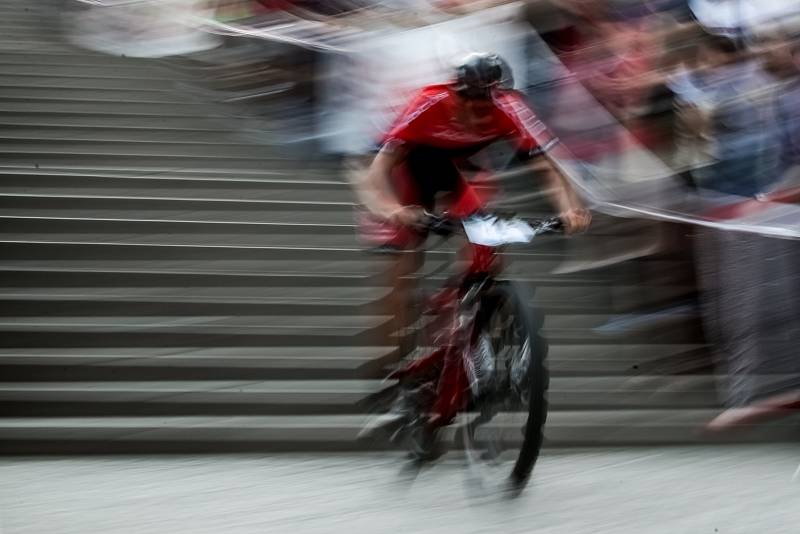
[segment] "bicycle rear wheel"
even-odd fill
[[[482,352],[483,365],[478,363],[477,383],[470,418],[462,429],[467,458],[472,472],[482,484],[504,481],[512,491],[519,492],[526,484],[540,453],[547,414],[547,391],[549,383],[546,361],[548,345],[540,334],[541,322],[531,305],[531,296],[519,283],[497,283],[483,297],[476,321],[475,344]]]

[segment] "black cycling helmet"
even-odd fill
[[[474,53],[465,57],[456,67],[455,74],[454,89],[463,96],[467,98],[489,98],[493,89],[497,87],[504,88],[513,88],[513,77],[510,66],[499,55],[492,53]]]

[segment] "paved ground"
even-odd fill
[[[800,480],[792,481],[800,459],[800,446],[745,446],[739,447],[640,449],[626,451],[550,452],[539,463],[534,484],[518,500],[510,501],[476,492],[474,485],[466,484],[461,459],[452,456],[411,480],[400,475],[398,458],[391,456],[231,456],[55,458],[7,458],[0,460],[0,530],[1,534],[246,533],[531,533],[725,533],[800,533]]]

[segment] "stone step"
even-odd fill
[[[177,170],[157,172],[138,172],[134,170],[113,172],[89,169],[38,169],[4,168],[2,174],[3,187],[27,187],[41,190],[45,194],[47,188],[74,188],[80,191],[106,190],[112,192],[122,190],[138,191],[139,195],[146,191],[165,189],[181,189],[185,192],[197,189],[283,189],[290,187],[301,189],[318,188],[326,191],[335,190],[351,190],[350,184],[335,176],[333,168],[310,168],[304,169],[295,166],[275,169],[239,170],[189,170],[185,171]],[[94,192],[93,196],[103,196],[102,192]],[[309,193],[317,192],[312,189]]]
[[[184,287],[170,292],[163,288],[147,289],[138,288],[133,290],[124,288],[84,291],[49,289],[45,292],[0,292],[0,317],[14,316],[19,317],[47,314],[51,316],[68,317],[78,313],[95,316],[108,314],[121,316],[138,315],[233,315],[237,316],[258,315],[318,315],[325,314],[348,315],[359,315],[379,312],[378,303],[388,295],[390,288],[356,287],[314,287],[306,289],[295,286],[286,288],[241,288],[237,291],[227,287],[217,291],[212,288],[194,288],[188,291]]]
[[[171,103],[141,103],[125,102],[100,104],[92,101],[41,101],[30,99],[20,98],[16,99],[3,99],[0,103],[0,112],[51,114],[92,114],[104,116],[120,116],[181,117],[193,118],[206,117],[218,118],[231,116],[220,112],[219,108],[211,107],[206,104],[195,102]]]
[[[32,126],[28,124],[20,126],[1,120],[0,140],[26,140],[38,143],[45,141],[59,142],[64,140],[75,141],[105,141],[139,143],[144,142],[175,143],[175,142],[200,144],[212,147],[216,145],[242,141],[241,133],[219,127],[215,129],[208,128],[202,129],[185,127],[181,128],[163,126],[152,128],[146,125],[141,127],[93,126],[64,126],[57,124]]]
[[[370,288],[368,280],[350,279],[350,283],[341,279],[328,279],[328,285],[308,285],[309,277],[285,278],[282,284],[277,280],[265,285],[233,285],[215,286],[211,284],[171,286],[162,281],[155,285],[133,285],[122,277],[112,281],[115,285],[108,285],[109,279],[99,280],[97,285],[85,276],[72,278],[73,284],[64,284],[65,280],[51,279],[39,284],[21,277],[4,276],[0,281],[0,300],[5,301],[56,303],[73,301],[234,304],[263,304],[274,302],[287,304],[309,302],[352,303],[365,304],[385,294],[390,288],[383,286]],[[548,285],[536,288],[535,304],[546,309],[560,306],[565,309],[607,312],[631,308],[655,302],[668,303],[693,294],[694,287],[667,287],[645,288],[638,286],[580,286]]]
[[[280,187],[292,184],[302,187],[307,185],[332,186],[337,184],[346,185],[345,181],[335,175],[339,165],[331,161],[326,167],[320,160],[311,167],[300,167],[295,163],[285,167],[254,169],[231,169],[210,167],[206,169],[173,169],[153,170],[121,167],[114,169],[96,168],[90,165],[83,167],[74,165],[64,168],[41,167],[37,169],[5,165],[0,161],[0,171],[5,180],[24,180],[43,185],[63,185],[69,182],[79,188],[88,182],[108,186],[121,185],[146,186],[190,184],[207,187],[222,187],[226,185],[233,187]]]
[[[184,74],[177,70],[165,68],[159,68],[152,63],[146,63],[135,60],[123,61],[118,61],[113,64],[89,64],[79,65],[59,62],[64,58],[59,56],[46,58],[34,63],[26,62],[20,54],[10,55],[0,55],[0,74],[5,76],[14,75],[38,75],[51,77],[93,78],[167,80],[172,81],[179,80],[192,81],[191,77]]]
[[[33,170],[29,167],[0,162],[0,170],[5,175],[18,178],[25,175],[34,184],[58,186],[75,183],[79,188],[92,185],[109,187],[119,185],[141,186],[147,184],[146,180],[163,179],[184,180],[201,180],[212,186],[215,181],[231,180],[235,182],[263,179],[268,182],[304,184],[308,182],[337,183],[350,187],[346,178],[340,174],[341,168],[339,160],[332,158],[301,162],[286,158],[291,167],[277,168],[230,169],[212,165],[204,169],[167,168],[157,171],[145,168],[119,166],[110,168],[87,161],[82,165],[76,165],[77,161],[63,167],[48,166]],[[490,178],[470,181],[474,187],[489,187],[522,192],[527,197],[533,198],[538,194],[543,197],[547,192],[531,187],[529,174],[519,178],[507,178],[504,172],[498,172]],[[234,132],[228,129],[210,128],[194,128],[190,125],[182,130],[204,132]],[[624,225],[630,223],[626,219],[615,218],[610,220]],[[524,209],[530,209],[536,202],[532,202]],[[27,128],[11,124],[11,128]],[[608,219],[603,214],[597,214],[602,219]],[[64,178],[60,182],[54,181],[58,177]],[[290,168],[293,174],[285,174]],[[146,125],[141,125],[142,129],[148,129]],[[140,126],[130,126],[137,130]],[[67,129],[72,127],[54,127]],[[303,171],[299,177],[297,171]]]
[[[60,29],[57,25],[51,22],[39,20],[27,17],[15,17],[9,20],[3,19],[4,25],[5,26],[0,37],[5,45],[7,42],[9,46],[4,46],[0,49],[5,53],[12,52],[20,52],[32,50],[51,50],[56,43],[48,39],[44,39],[41,37],[49,33],[51,37],[59,33]]]
[[[392,289],[385,285],[372,287],[366,284],[373,283],[378,279],[320,277],[311,284],[306,283],[309,277],[282,278],[272,280],[270,284],[255,286],[236,285],[216,286],[204,285],[168,287],[162,284],[155,286],[106,285],[96,286],[55,285],[52,280],[42,286],[21,287],[11,279],[4,280],[0,288],[0,316],[34,316],[38,315],[69,316],[78,313],[97,315],[163,315],[168,309],[169,315],[257,315],[282,313],[287,315],[333,313],[347,315],[379,312]],[[665,287],[643,289],[637,286],[621,287],[589,286],[570,287],[551,285],[537,288],[531,305],[549,315],[583,314],[584,322],[601,313],[604,321],[595,327],[600,334],[610,335],[647,329],[649,323],[664,324],[689,317],[693,310],[689,306],[673,303],[693,298],[693,288]],[[618,311],[620,315],[607,315]]]
[[[136,211],[151,213],[155,210],[167,211],[205,211],[217,209],[258,211],[271,218],[273,212],[325,209],[347,210],[350,225],[355,221],[355,196],[349,185],[337,180],[332,180],[321,171],[283,169],[279,166],[268,176],[231,173],[223,176],[209,173],[205,176],[172,176],[114,177],[57,175],[32,178],[26,172],[0,176],[0,215],[34,218],[44,218],[50,213],[55,217],[145,220],[160,219],[152,216],[135,216]],[[581,239],[587,247],[597,240],[620,239],[643,240],[642,227],[636,220],[613,220],[598,214],[590,233],[571,239]],[[549,207],[541,206],[516,211],[522,217],[539,218],[553,215]],[[290,222],[308,223],[301,214]],[[74,212],[78,208],[87,213],[82,216]],[[540,236],[539,241],[553,238],[553,236]],[[120,214],[112,217],[114,208],[120,210]],[[37,210],[28,214],[22,209]]]
[[[299,202],[312,202],[316,199],[321,200],[353,203],[354,195],[349,185],[335,182],[316,183],[308,178],[302,179],[298,171],[294,176],[296,183],[290,183],[291,176],[286,176],[287,180],[269,182],[265,179],[256,180],[234,179],[212,180],[173,179],[161,178],[119,179],[100,178],[79,180],[69,177],[50,178],[46,181],[26,176],[0,176],[0,193],[13,196],[40,195],[72,197],[78,195],[86,197],[118,197],[135,199],[152,197],[167,198],[221,199],[238,200],[285,200]]]
[[[11,260],[40,259],[65,260],[80,258],[74,261],[101,260],[182,260],[235,261],[291,260],[334,261],[342,260],[364,262],[369,259],[379,263],[388,263],[389,257],[385,255],[367,254],[362,248],[286,246],[277,247],[263,246],[244,246],[225,244],[206,245],[200,244],[185,245],[149,243],[129,243],[115,239],[112,233],[107,240],[90,241],[64,240],[49,242],[44,240],[37,242],[4,239],[0,240],[0,250],[2,257]],[[504,255],[514,266],[518,263],[544,265],[559,258],[555,254],[522,252],[516,251],[507,251]],[[450,251],[431,250],[425,255],[433,262],[454,259]],[[10,263],[4,263],[4,267],[9,267]],[[671,262],[664,261],[665,267]]]
[[[254,222],[249,223],[146,220],[110,218],[100,219],[85,219],[78,217],[46,218],[31,216],[7,216],[0,227],[0,238],[6,242],[107,244],[170,245],[193,245],[257,247],[305,247],[325,249],[363,248],[354,223],[317,225],[309,223],[282,224]],[[566,242],[564,236],[558,235],[540,236],[529,244],[509,245],[508,251],[537,255],[562,253]],[[273,191],[264,195],[272,198],[245,201],[249,203],[256,202],[267,205],[285,202],[297,206],[332,209],[336,207],[348,209],[347,201],[311,204],[293,200],[273,200],[281,194]],[[620,248],[635,248],[642,241],[637,235],[621,236],[596,235],[591,238],[594,242],[603,241]],[[455,238],[440,246],[441,250],[454,250],[463,247],[463,238]],[[220,198],[210,202],[225,202]]]
[[[322,350],[334,346],[350,346],[361,347],[392,343],[388,322],[380,325],[374,317],[369,317],[376,323],[369,328],[365,325],[349,328],[299,326],[292,328],[281,326],[262,328],[240,329],[222,328],[206,329],[201,332],[187,328],[136,330],[127,324],[116,326],[106,324],[92,329],[75,326],[58,325],[45,328],[39,324],[1,328],[0,348],[98,348],[119,345],[135,348],[158,346],[163,347],[177,347],[191,345],[210,347],[234,346],[289,346],[314,346]]]
[[[64,311],[65,315],[21,315],[22,309],[13,316],[0,318],[0,346],[8,347],[61,346],[77,346],[97,347],[117,344],[137,346],[180,345],[219,345],[223,340],[236,341],[235,345],[302,344],[303,337],[314,338],[315,344],[336,343],[361,345],[390,342],[389,316],[379,315],[328,315],[282,314],[279,308],[253,310],[261,315],[194,315],[178,314],[187,310],[176,309],[172,316],[173,306],[154,306],[142,308],[105,305],[93,310],[80,305]],[[546,315],[542,332],[553,343],[617,344],[622,343],[698,343],[702,341],[700,319],[692,315],[676,316],[614,333],[603,332],[601,328],[609,319],[605,314],[573,314],[557,315]],[[42,306],[30,313],[46,311],[47,306]],[[325,313],[324,307],[315,307],[316,313]],[[130,313],[145,312],[149,315],[126,315]],[[218,313],[226,311],[210,305]],[[273,315],[263,314],[272,311]]]
[[[94,112],[66,112],[60,109],[50,112],[42,113],[34,111],[7,110],[0,117],[0,125],[4,126],[73,128],[88,128],[97,129],[99,136],[105,128],[118,129],[139,129],[155,132],[162,130],[176,131],[217,130],[231,131],[231,126],[226,117],[190,116],[166,116],[150,113],[138,115],[120,115],[111,110],[106,113]]]
[[[628,328],[609,330],[606,326],[617,318],[601,314],[570,314],[558,315],[552,314],[545,316],[543,333],[553,343],[610,343],[614,344],[625,343],[660,343],[673,344],[702,343],[703,335],[701,320],[697,312],[693,311],[682,311],[638,323]]]
[[[214,260],[204,256],[193,259],[169,258],[155,259],[107,256],[93,259],[62,259],[27,249],[24,257],[14,256],[0,262],[0,272],[16,273],[16,279],[25,283],[27,272],[38,278],[54,273],[56,281],[63,275],[68,277],[67,285],[78,283],[75,278],[88,277],[107,280],[106,285],[117,284],[117,278],[131,276],[143,281],[159,277],[179,283],[186,279],[190,287],[196,287],[207,282],[228,285],[241,285],[249,281],[272,286],[284,283],[295,286],[306,282],[311,286],[323,286],[338,283],[349,286],[365,284],[384,285],[389,283],[386,269],[390,265],[388,256],[355,255],[340,257],[311,253],[306,257],[288,249],[284,258],[278,254],[260,259],[230,259]],[[614,283],[609,272],[556,275],[550,273],[559,264],[558,260],[543,260],[535,262],[513,263],[504,272],[505,278],[540,286],[573,284],[583,287]],[[450,262],[446,256],[437,255],[426,262],[424,269],[426,285],[440,286],[445,276],[460,271],[457,267],[450,268],[442,274],[430,278],[428,274],[439,268],[447,268]],[[18,250],[0,246],[0,250]],[[89,251],[75,248],[76,253]]]
[[[186,416],[46,418],[0,418],[0,451],[7,454],[127,452],[131,453],[237,451],[304,451],[373,450],[387,446],[356,439],[367,418],[360,415],[330,415],[326,416]],[[797,416],[723,435],[713,436],[703,431],[703,426],[717,414],[716,410],[700,409],[696,410],[625,410],[552,412],[545,430],[546,446],[609,446],[796,441],[800,435]],[[519,435],[519,426],[515,417],[498,417],[498,423],[508,430],[508,437]],[[450,442],[457,428],[450,427],[443,432],[442,439]]]
[[[326,414],[359,413],[365,410],[361,403],[387,386],[380,380],[243,380],[169,381],[165,380],[142,382],[129,381],[105,382],[0,382],[0,406],[5,416],[136,415],[165,415]],[[719,405],[713,376],[656,377],[652,376],[608,377],[556,377],[552,379],[548,395],[551,412],[574,409],[599,410],[614,408],[641,409],[713,408]]]
[[[94,226],[103,232],[79,231],[79,224],[69,224],[69,220],[51,220],[50,231],[19,231],[21,224],[5,225],[0,228],[0,240],[7,242],[57,244],[82,243],[86,244],[168,246],[208,246],[290,248],[297,247],[323,249],[358,249],[363,246],[352,225],[332,226],[298,225],[273,225],[262,223],[200,223],[158,222],[132,223],[128,221],[113,224],[110,220],[92,221],[79,221],[86,226]],[[558,254],[564,246],[560,237],[539,239],[531,248],[534,254]],[[442,250],[455,250],[463,247],[461,242],[454,240],[442,246]],[[292,233],[276,233],[287,229]]]
[[[74,140],[55,140],[5,139],[0,142],[0,154],[59,156],[67,154],[73,156],[125,156],[213,158],[237,158],[256,161],[263,160],[265,166],[271,159],[283,159],[270,154],[270,150],[262,146],[241,144],[225,144],[205,145],[191,142],[179,141],[168,143],[157,141],[143,141],[135,142],[92,140],[86,141]]]
[[[37,88],[68,89],[102,91],[126,91],[133,90],[145,92],[167,92],[171,93],[180,91],[178,82],[168,77],[164,78],[130,77],[108,77],[87,75],[79,76],[49,72],[32,71],[20,72],[13,69],[6,69],[0,73],[0,87],[11,88]]]
[[[327,334],[333,332],[344,337],[358,335],[385,322],[388,317],[371,315],[317,315],[283,316],[278,310],[274,315],[231,316],[221,315],[188,316],[182,315],[157,315],[137,316],[131,315],[109,316],[76,315],[70,316],[13,316],[0,318],[0,331],[27,332],[45,331],[55,333],[62,332],[87,333],[124,332],[144,334],[149,333],[182,333],[244,335],[264,333],[303,334],[310,336]]]
[[[327,314],[322,316],[301,315],[243,316],[210,315],[206,316],[172,316],[158,315],[136,316],[73,316],[61,317],[19,316],[0,319],[0,347],[97,347],[120,346],[140,347],[167,346],[311,346],[323,347],[338,346],[370,346],[390,343],[391,331],[389,317],[373,315],[341,315]]]
[[[368,253],[362,248],[308,247],[299,246],[283,247],[219,245],[204,245],[132,244],[110,239],[106,241],[82,242],[65,240],[54,242],[39,242],[0,240],[0,254],[5,258],[1,268],[8,270],[51,269],[128,270],[139,271],[217,273],[224,271],[235,273],[339,273],[344,274],[365,273],[376,274],[395,261],[392,256]],[[562,263],[562,255],[556,253],[509,250],[503,254],[505,264],[504,275],[512,278],[549,275]],[[661,273],[666,277],[680,269],[688,268],[687,262],[655,259],[644,259],[638,262],[638,268],[646,268],[654,275]],[[450,272],[457,272],[456,257],[451,250],[437,250],[426,252],[425,272],[450,265]],[[607,267],[624,275],[627,271],[613,266]],[[587,278],[587,271],[580,275]]]
[[[346,291],[335,291],[331,288],[315,287],[310,291],[301,291],[295,286],[286,291],[276,291],[275,287],[265,290],[259,287],[249,295],[239,292],[224,291],[213,294],[209,291],[184,290],[180,293],[167,293],[162,290],[128,291],[124,288],[102,291],[85,291],[50,289],[48,294],[41,292],[0,291],[0,317],[23,317],[47,314],[56,317],[67,317],[79,314],[90,316],[112,315],[121,316],[173,315],[200,316],[220,314],[240,316],[282,314],[286,315],[325,314],[354,315],[381,313],[387,304],[380,305],[388,297],[389,288],[366,288],[363,292],[352,286],[345,286]],[[535,302],[536,308],[548,316],[575,314],[602,314],[608,312],[609,304],[574,303],[561,298],[549,300],[538,298]],[[647,324],[647,318],[636,312],[635,303],[616,303],[618,307],[632,307],[631,321],[639,320],[623,332],[635,332],[645,329],[639,323]],[[596,330],[609,336],[602,324]],[[656,324],[665,324],[663,320],[651,319]],[[613,317],[605,317],[605,324],[613,321]],[[617,337],[615,330],[610,333]]]
[[[347,202],[349,193],[344,191],[331,195],[327,192],[325,197],[341,195],[342,200],[334,204],[297,200],[303,198],[303,194],[278,191],[277,195],[285,195],[283,201],[264,198],[254,201],[235,198],[243,196],[234,185],[230,190],[216,189],[216,198],[179,200],[158,198],[154,199],[103,197],[109,200],[70,196],[60,197],[45,197],[23,194],[6,196],[0,192],[0,217],[7,217],[48,219],[125,220],[192,222],[256,222],[295,225],[311,224],[316,225],[354,225],[357,220],[357,208]],[[599,233],[580,237],[589,241],[596,236],[602,239],[611,234],[610,228],[608,233]],[[259,190],[262,196],[277,196],[271,189],[269,193]],[[545,212],[530,213],[530,217],[550,215]]]
[[[35,184],[45,186],[62,186],[68,184],[83,187],[148,186],[150,180],[162,180],[163,185],[192,185],[194,181],[203,186],[221,186],[229,182],[234,186],[249,183],[266,187],[293,184],[300,186],[309,184],[334,185],[350,188],[349,180],[341,174],[341,161],[334,156],[300,162],[290,158],[285,158],[285,165],[274,167],[256,167],[249,169],[232,169],[212,163],[204,169],[172,168],[155,169],[121,165],[110,167],[78,158],[67,165],[60,167],[49,165],[33,169],[28,166],[19,166],[4,161],[0,162],[0,173],[19,185],[23,185],[18,181],[24,178]],[[471,181],[475,187],[493,186],[492,179]],[[232,130],[212,128],[207,131],[197,127],[197,131],[228,132]],[[526,187],[526,191],[547,193],[530,188],[530,184],[521,184],[519,188]],[[511,182],[505,182],[501,173],[495,178],[505,184],[516,186]],[[616,218],[617,224],[625,224],[627,220]],[[535,207],[533,203],[525,209]],[[244,146],[253,146],[251,142]]]
[[[9,65],[51,66],[75,66],[75,72],[93,72],[89,69],[84,70],[83,67],[108,68],[134,72],[141,71],[164,73],[172,74],[173,69],[165,64],[163,60],[146,58],[123,58],[106,54],[98,53],[66,45],[59,54],[50,53],[39,53],[35,51],[26,51],[4,52],[0,53],[0,68]],[[41,19],[30,18],[31,22],[41,22]],[[175,69],[176,75],[181,76],[180,70]],[[5,23],[11,21],[4,19]]]
[[[256,380],[276,379],[319,380],[378,378],[385,376],[385,367],[398,361],[397,347],[385,346],[340,346],[318,347],[290,346],[216,347],[155,347],[139,348],[114,346],[99,348],[52,348],[0,349],[0,368],[5,381],[94,381],[151,380]]]
[[[387,256],[352,254],[338,255],[315,251],[285,250],[286,256],[266,251],[248,258],[238,253],[227,259],[213,259],[213,253],[208,256],[189,254],[195,258],[182,258],[178,255],[163,254],[161,258],[136,257],[132,255],[74,247],[66,249],[63,258],[48,247],[38,251],[34,244],[23,247],[5,247],[0,244],[0,251],[15,252],[0,263],[0,272],[15,273],[16,279],[24,283],[28,272],[39,279],[53,273],[57,281],[63,274],[73,286],[81,276],[107,280],[106,285],[117,284],[118,277],[132,276],[144,283],[149,279],[163,277],[165,283],[169,280],[182,284],[185,279],[192,288],[207,282],[225,285],[241,285],[250,282],[271,285],[307,283],[312,286],[328,285],[340,283],[350,286],[362,284],[382,285],[389,284],[386,270],[392,260]],[[583,287],[617,283],[621,285],[630,284],[631,279],[615,277],[613,271],[596,271],[565,275],[550,274],[561,263],[556,259],[542,259],[512,263],[504,271],[503,277],[536,285],[574,285]],[[422,272],[426,276],[425,285],[438,286],[448,274],[460,272],[458,266],[449,267],[450,255],[430,254]],[[668,281],[656,280],[652,287],[672,287]],[[439,268],[448,268],[443,274],[429,278],[428,274]],[[71,251],[89,256],[80,260],[66,254]],[[660,265],[667,274],[670,264],[666,262]],[[650,302],[650,294],[644,291],[645,302]],[[658,292],[651,298],[658,301]],[[148,249],[147,254],[155,253]]]
[[[649,375],[667,376],[693,374],[706,374],[712,371],[712,362],[709,347],[702,343],[692,344],[644,343],[638,344],[625,341],[618,344],[576,344],[567,342],[555,343],[551,341],[548,356],[548,365],[553,376],[591,376],[614,375],[618,376]]]
[[[124,246],[159,247],[221,247],[218,258],[232,257],[221,249],[283,249],[288,251],[300,248],[318,250],[320,258],[334,251],[350,250],[363,254],[369,248],[357,232],[354,224],[316,225],[310,223],[296,224],[254,222],[239,223],[218,221],[212,223],[189,221],[121,221],[105,219],[75,221],[65,218],[34,222],[17,219],[11,224],[5,219],[5,225],[0,228],[0,242],[38,244],[49,246],[73,246],[88,249],[99,246],[113,247]],[[567,240],[560,236],[543,236],[528,244],[517,244],[506,247],[504,253],[515,262],[527,262],[564,256]],[[465,239],[455,238],[436,246],[435,253],[452,254],[465,249]],[[632,247],[640,242],[634,237],[617,239],[606,237],[610,245],[615,243],[622,247]]]
[[[8,36],[4,34],[0,34],[0,49],[6,52],[13,51],[26,51],[35,50],[43,52],[50,51],[58,51],[62,45],[60,42],[52,41],[45,41],[35,36],[26,35],[20,36]],[[36,30],[45,31],[49,29],[52,34],[56,34],[61,30],[57,26],[51,25],[49,28],[46,26],[36,28]]]
[[[122,168],[136,168],[144,173],[178,168],[203,170],[214,169],[247,170],[270,168],[286,169],[295,164],[288,157],[292,154],[284,147],[279,151],[263,149],[253,157],[247,157],[221,153],[213,154],[207,152],[200,154],[199,148],[183,149],[183,154],[171,148],[156,150],[162,154],[156,154],[131,146],[123,150],[129,154],[118,154],[106,147],[93,150],[91,146],[87,146],[83,153],[49,151],[27,152],[0,148],[0,159],[5,165],[33,169],[84,167],[90,165],[98,169],[116,170]],[[314,165],[317,161],[309,161],[308,165]]]
[[[114,90],[90,88],[66,88],[62,87],[54,88],[49,86],[37,85],[32,85],[28,87],[11,87],[0,85],[0,100],[21,100],[27,102],[35,101],[50,102],[90,102],[116,105],[118,103],[151,103],[160,104],[169,103],[182,104],[187,103],[187,98],[176,91],[166,91],[140,90],[127,88]],[[7,67],[0,55],[0,72],[7,72]]]
[[[53,3],[46,0],[32,4],[29,2],[22,2],[19,0],[7,0],[0,8],[0,12],[3,16],[3,21],[12,27],[18,24],[28,25],[38,27],[40,23],[47,27],[54,22],[51,18],[43,18],[42,14],[46,12],[55,5]]]
[[[301,169],[278,166],[273,170],[258,172],[235,171],[224,173],[198,171],[180,174],[156,171],[144,173],[140,176],[125,175],[134,171],[120,171],[119,175],[100,176],[87,173],[103,171],[53,171],[38,169],[24,171],[16,170],[0,173],[4,193],[25,198],[26,194],[37,194],[55,197],[62,195],[69,197],[83,194],[87,197],[114,197],[121,192],[128,198],[149,198],[162,191],[180,191],[176,198],[213,191],[217,198],[226,193],[245,192],[239,200],[247,200],[252,194],[294,190],[309,193],[303,201],[314,204],[314,195],[322,195],[351,190],[350,185],[330,178],[331,169]],[[69,189],[71,192],[59,191],[48,195],[50,189]],[[13,188],[27,189],[23,192],[11,193]]]
[[[112,202],[118,198],[125,198],[138,203],[148,199],[203,200],[268,200],[312,203],[316,200],[353,203],[356,197],[349,185],[338,182],[313,182],[314,174],[296,170],[284,169],[279,162],[274,173],[275,180],[269,182],[265,179],[251,180],[228,178],[217,180],[183,180],[159,178],[117,180],[108,180],[100,186],[90,183],[75,183],[77,180],[63,179],[61,184],[42,184],[41,180],[31,179],[29,184],[24,183],[26,176],[10,177],[0,185],[0,194],[11,197],[26,198],[27,204],[34,204],[36,198],[50,199],[83,197],[87,203],[92,199],[108,199]],[[546,207],[518,212],[521,216],[534,218],[552,215],[552,211]],[[631,225],[619,225],[614,235],[620,236],[632,233]],[[599,225],[593,231],[593,235],[609,234]],[[295,184],[289,183],[292,178],[296,180]],[[56,199],[49,204],[58,204]],[[479,192],[482,187],[475,187]],[[92,181],[99,182],[100,178]]]
[[[253,287],[263,288],[282,287],[347,287],[384,286],[388,284],[387,278],[375,272],[374,265],[360,274],[346,272],[353,267],[346,263],[334,263],[330,272],[320,271],[304,272],[299,263],[293,272],[264,272],[248,274],[230,272],[208,273],[190,270],[166,272],[116,269],[112,266],[96,269],[12,269],[0,263],[0,287],[10,292],[27,287],[44,290],[60,288],[66,291],[75,287],[86,287],[111,289],[118,288],[149,288],[156,291],[160,288],[179,287],[185,292],[209,287],[228,288]],[[516,281],[538,288],[540,300],[561,298],[561,291],[580,293],[583,287],[586,296],[595,294],[601,295],[612,281],[606,275],[584,276],[549,276],[545,273],[528,273]],[[427,278],[426,283],[432,286],[441,286],[447,277],[443,274]],[[666,292],[671,291],[671,286],[654,286],[652,290],[657,296],[663,287]],[[363,266],[371,262],[359,262]],[[646,292],[650,288],[638,288]]]
[[[78,300],[105,302],[124,302],[238,304],[279,302],[286,304],[293,302],[324,302],[360,305],[381,297],[391,290],[387,287],[373,287],[363,284],[310,287],[306,285],[230,286],[221,287],[206,285],[193,287],[177,286],[125,286],[103,287],[90,286],[54,287],[21,287],[17,285],[7,286],[8,281],[4,280],[0,283],[0,299],[37,302],[49,302],[53,304]],[[92,282],[84,279],[84,283]],[[330,283],[336,283],[334,278]]]
[[[258,199],[240,200],[223,197],[237,195],[232,191],[226,195],[221,193],[218,198],[197,199],[185,198],[181,200],[156,197],[150,199],[115,197],[105,197],[99,200],[83,197],[48,197],[24,195],[5,195],[0,192],[0,216],[75,219],[117,219],[186,222],[253,223],[335,225],[354,225],[356,218],[355,207],[349,202],[306,202],[288,199],[280,200]]]
[[[387,257],[350,255],[343,257],[325,258],[325,254],[311,254],[306,258],[292,258],[294,252],[286,250],[286,256],[282,258],[280,253],[263,259],[215,260],[207,258],[181,259],[177,257],[160,259],[114,258],[110,256],[91,259],[60,259],[51,257],[47,250],[38,251],[34,245],[34,251],[27,247],[24,259],[18,254],[2,261],[0,271],[33,272],[72,272],[90,276],[94,273],[144,273],[152,275],[177,276],[246,276],[250,277],[267,276],[277,279],[289,276],[303,276],[330,280],[342,277],[375,277],[384,272],[388,263]],[[426,269],[432,269],[442,264],[441,260],[427,265]],[[0,250],[20,252],[18,248],[9,249],[0,245]],[[78,253],[80,249],[71,249]],[[542,268],[539,272],[546,273]]]
[[[337,316],[319,315],[283,316],[283,310],[254,307],[248,315],[205,314],[187,315],[180,306],[152,306],[156,310],[161,310],[161,314],[145,315],[137,314],[134,309],[129,313],[108,314],[106,310],[98,310],[98,316],[81,306],[75,306],[60,313],[57,303],[42,303],[34,312],[50,304],[54,309],[53,315],[27,315],[21,310],[11,315],[0,315],[0,330],[33,330],[102,332],[111,330],[118,331],[158,331],[207,333],[222,332],[246,334],[260,329],[307,328],[324,330],[339,327],[346,330],[360,330],[379,320],[385,320],[384,316],[360,315]],[[544,319],[544,331],[565,331],[588,332],[601,326],[613,317],[603,313],[589,314],[569,314],[547,314]],[[670,319],[677,323],[697,321],[696,315],[687,314]],[[109,308],[125,308],[130,303],[106,303]]]
[[[397,351],[391,347],[269,347],[197,347],[139,348],[111,346],[99,348],[0,348],[0,368],[5,381],[69,381],[182,380],[352,379],[365,378],[381,379],[398,359]],[[551,344],[548,356],[548,366],[553,377],[599,377],[603,376],[634,377],[642,375],[670,376],[712,372],[708,349],[703,345],[581,345]]]
[[[0,234],[5,241],[28,241],[63,242],[67,241],[88,242],[132,242],[131,237],[144,242],[170,244],[214,244],[274,246],[267,242],[256,242],[262,239],[277,243],[285,243],[289,246],[296,246],[300,237],[304,246],[317,247],[358,247],[355,224],[274,223],[256,222],[194,221],[171,221],[143,219],[93,218],[64,217],[60,218],[46,218],[31,216],[4,216],[0,210]],[[206,236],[207,240],[203,241],[201,236]],[[246,241],[239,244],[238,239]]]
[[[0,193],[0,209],[19,209],[38,210],[42,209],[105,210],[176,210],[187,212],[216,210],[279,211],[294,213],[306,211],[330,211],[346,212],[353,221],[354,202],[340,201],[308,200],[231,199],[227,198],[193,198],[190,191],[185,191],[182,197],[169,197],[154,195],[144,196],[140,195],[126,196],[117,195],[95,196],[88,196],[75,193],[68,195],[51,195],[31,193],[21,194],[12,194]],[[294,222],[303,223],[302,219]]]

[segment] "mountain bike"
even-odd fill
[[[427,231],[445,239],[462,229],[466,235],[472,257],[466,271],[448,279],[438,291],[415,299],[418,308],[415,319],[404,337],[412,346],[404,360],[386,378],[394,384],[368,401],[389,412],[371,420],[362,434],[371,435],[379,428],[395,443],[404,442],[414,462],[428,462],[442,454],[442,436],[447,428],[455,429],[455,439],[463,443],[470,470],[482,481],[499,479],[507,489],[518,492],[526,485],[541,448],[547,412],[547,391],[549,380],[546,364],[547,343],[540,333],[542,321],[532,306],[532,299],[522,285],[499,279],[502,257],[498,252],[508,244],[529,242],[537,235],[560,230],[562,225],[558,218],[527,220],[483,214],[461,219],[427,214],[423,225]]]

